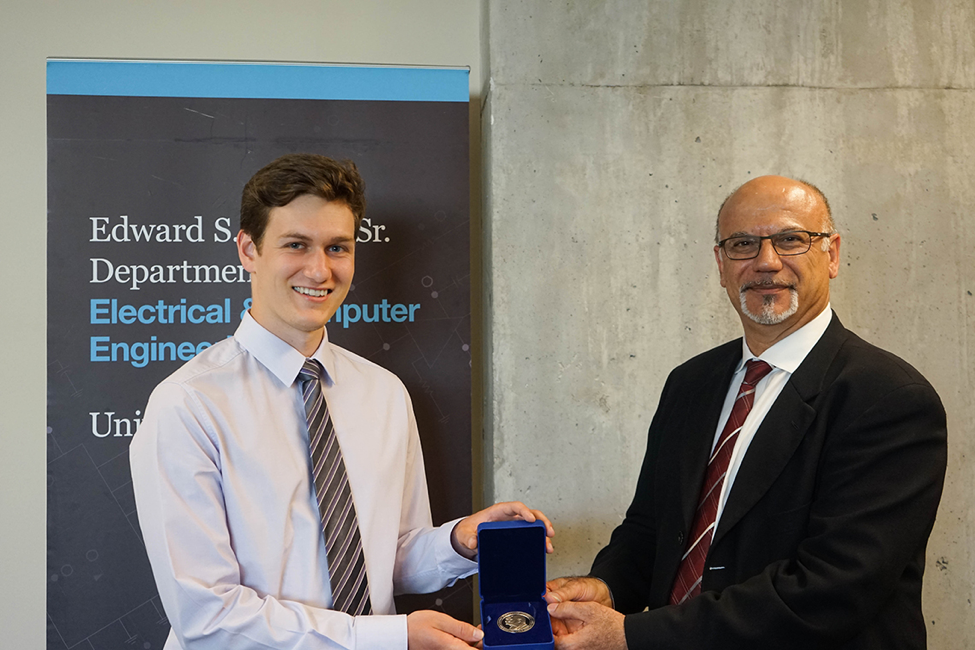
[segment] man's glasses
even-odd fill
[[[747,235],[730,237],[718,242],[719,246],[730,260],[744,260],[756,258],[761,250],[762,240],[768,239],[779,256],[791,256],[804,254],[810,250],[813,239],[821,237],[829,237],[832,233],[826,233],[798,230],[774,234],[769,236],[759,236]]]

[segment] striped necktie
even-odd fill
[[[773,369],[764,361],[754,359],[746,362],[746,372],[730,414],[709,460],[705,477],[698,500],[698,505],[688,541],[688,547],[681,560],[671,594],[670,604],[680,604],[691,598],[700,594],[704,565],[712,540],[720,496],[738,434],[752,407],[756,384]]]
[[[322,520],[334,610],[356,615],[372,613],[362,545],[354,503],[341,451],[323,394],[321,376],[322,370],[318,360],[306,359],[299,375],[309,433],[312,467],[317,501]]]

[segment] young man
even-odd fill
[[[843,327],[830,307],[829,289],[840,268],[840,243],[824,195],[810,184],[778,176],[764,176],[745,183],[728,198],[719,212],[714,252],[721,281],[741,322],[744,336],[695,357],[671,372],[648,433],[648,448],[632,504],[608,544],[595,558],[590,577],[552,580],[548,596],[559,649],[774,648],[847,650],[875,648],[920,650],[926,646],[921,591],[926,546],[941,495],[946,463],[946,417],[932,385],[904,361],[867,343]]]
[[[152,392],[142,425],[131,446],[131,466],[140,522],[161,599],[173,628],[165,648],[417,649],[434,647],[463,648],[480,641],[481,631],[432,610],[395,616],[393,594],[432,592],[476,571],[476,524],[488,520],[541,518],[554,534],[545,516],[517,502],[498,504],[464,519],[432,528],[422,457],[410,397],[393,374],[329,342],[325,325],[348,294],[354,271],[355,234],[364,211],[363,183],[354,165],[307,153],[281,157],[256,173],[243,190],[238,253],[252,281],[252,306],[232,338],[214,345],[183,366]]]

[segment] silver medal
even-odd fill
[[[504,614],[498,618],[497,623],[499,628],[504,631],[510,633],[522,633],[532,629],[535,623],[534,617],[525,612],[517,611],[513,611]]]

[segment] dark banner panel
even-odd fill
[[[215,85],[216,97],[126,96],[119,92],[86,94],[63,81],[70,73],[54,61],[49,64],[48,139],[48,594],[49,648],[160,648],[168,630],[139,533],[129,475],[128,445],[153,387],[196,353],[233,333],[250,301],[249,276],[239,265],[235,245],[241,187],[255,171],[283,153],[312,152],[355,161],[367,184],[367,210],[357,238],[355,280],[346,302],[328,326],[329,339],[398,374],[410,391],[420,429],[435,524],[471,512],[470,323],[467,74],[460,76],[464,100],[318,99],[231,96]],[[402,601],[400,609],[438,608],[466,621],[472,620],[470,580],[447,591]]]

